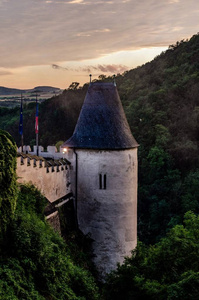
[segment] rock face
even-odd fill
[[[73,148],[74,152],[69,150],[71,157],[69,158],[73,166],[72,186],[75,187],[76,195],[76,210],[79,227],[84,234],[89,234],[93,241],[94,262],[102,279],[112,270],[116,268],[118,262],[122,263],[125,256],[130,255],[131,250],[135,249],[137,242],[137,149],[138,145],[131,133],[119,97],[116,87],[112,84],[95,83],[90,85],[73,135],[69,140],[64,143],[62,147],[66,147]]]

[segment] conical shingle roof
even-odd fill
[[[118,92],[116,86],[112,83],[91,83],[89,87],[81,110],[77,124],[72,137],[65,142],[62,147],[95,149],[127,149],[137,147],[138,145],[132,134],[126,119]]]

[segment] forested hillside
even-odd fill
[[[185,212],[191,210],[198,213],[199,208],[197,187],[199,183],[199,161],[198,156],[199,122],[199,35],[197,34],[188,41],[182,41],[170,46],[168,50],[157,57],[151,62],[116,77],[117,87],[133,134],[140,145],[139,150],[139,186],[138,209],[138,235],[141,240],[147,243],[153,243],[166,234],[166,230],[181,221]],[[45,146],[55,144],[60,140],[66,140],[72,135],[88,86],[78,87],[78,84],[71,84],[70,88],[61,95],[48,100],[39,105],[40,144]],[[12,109],[0,108],[0,127],[11,133],[19,146],[20,138],[18,133],[19,109]],[[33,145],[35,141],[34,124],[35,104],[29,104],[24,106],[24,143]],[[113,81],[113,77],[107,77],[102,75],[99,80],[108,81]]]

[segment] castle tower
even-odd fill
[[[125,256],[130,255],[131,250],[135,249],[137,242],[137,149],[138,145],[131,133],[129,126],[126,119],[118,93],[115,85],[111,83],[91,83],[88,90],[73,136],[62,145],[62,147],[73,148],[74,168],[73,168],[76,180],[74,180],[76,199],[77,219],[80,230],[85,234],[89,234],[93,241],[94,262],[102,278],[113,269],[115,269],[118,262],[122,263]]]

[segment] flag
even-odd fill
[[[35,133],[38,134],[39,133],[39,129],[38,116],[38,103],[36,99],[36,108],[35,123]]]
[[[20,115],[19,130],[19,134],[22,135],[23,135],[23,109],[22,96],[21,98],[21,102]]]

